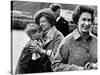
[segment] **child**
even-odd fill
[[[41,41],[42,35],[41,28],[36,24],[30,23],[32,24],[27,25],[26,29],[25,30],[31,41],[31,45],[34,47],[36,47],[38,45],[40,47],[44,46],[43,45],[42,40]],[[32,48],[33,52],[32,59],[35,60],[41,57],[40,56],[38,53],[35,53],[35,49],[33,50]]]
[[[40,26],[34,23],[29,23],[31,24],[28,24],[25,30],[25,31],[29,37],[30,39],[30,40],[26,45],[23,50],[20,58],[19,59],[18,64],[16,70],[16,74],[20,74],[31,73],[39,73],[40,71],[40,66],[41,68],[40,61],[41,57],[39,53],[35,53],[35,47],[34,49],[30,47],[34,46],[32,47],[34,47],[38,45],[40,47],[44,46],[43,45],[42,40],[41,42],[42,33],[41,35],[41,30]]]

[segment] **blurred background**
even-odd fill
[[[15,73],[15,69],[18,61],[18,59],[21,53],[21,51],[29,39],[25,33],[24,30],[27,24],[33,22],[33,18],[32,18],[34,14],[34,13],[43,8],[47,8],[49,7],[51,3],[40,2],[36,2],[20,1],[11,1],[11,37],[12,51],[11,49],[12,55],[12,63],[11,70],[13,74]],[[76,27],[76,26],[73,21],[72,18],[72,16],[73,12],[78,5],[79,4],[62,4],[60,3],[62,7],[62,10],[60,15],[66,20],[69,22],[69,29],[71,33]],[[97,10],[97,6],[94,6],[90,5],[94,8],[95,12],[95,20],[92,26],[91,27],[91,32],[97,36],[97,26],[98,24],[97,15],[98,17],[97,13],[98,15]]]

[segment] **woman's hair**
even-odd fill
[[[40,24],[40,22],[39,22],[41,17],[44,16],[46,17],[48,21],[51,25],[52,26],[56,24],[56,18],[54,14],[49,8],[44,8],[46,9],[42,9],[36,12],[34,16],[34,19],[36,24]]]
[[[53,12],[56,12],[57,10],[62,8],[60,4],[52,4],[51,3],[50,8]]]
[[[82,13],[87,12],[91,14],[92,22],[93,24],[94,18],[94,9],[86,5],[81,5],[77,7],[72,16],[74,22],[76,25]]]

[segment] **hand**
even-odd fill
[[[30,46],[29,49],[30,51],[35,52],[36,48],[35,50],[35,46]]]
[[[37,45],[35,48],[35,52],[41,54],[45,54],[45,51],[47,51],[43,49]]]
[[[92,69],[97,69],[97,63],[92,63]]]
[[[87,70],[93,69],[97,69],[97,63],[89,63],[89,62],[85,65],[84,69]]]
[[[37,40],[33,40],[35,41],[31,41],[31,46],[30,44],[29,50],[33,51],[33,53],[36,49],[35,48],[37,45]]]

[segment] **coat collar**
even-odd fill
[[[83,36],[79,33],[78,29],[75,29],[73,32],[73,36],[76,41],[78,39]],[[89,31],[89,35],[87,39],[91,39],[91,38],[93,34]]]
[[[48,31],[46,35],[46,39],[45,44],[46,44],[52,40],[53,40],[54,34],[56,30],[57,30],[55,26],[54,26],[52,27],[51,27]],[[44,39],[45,39],[45,38],[44,37]]]

